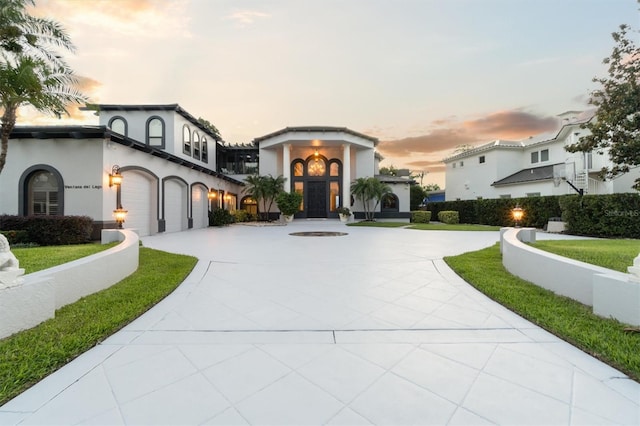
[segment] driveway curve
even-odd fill
[[[498,240],[498,232],[445,232],[382,228],[346,227],[336,221],[296,221],[286,226],[234,226],[143,237],[143,245],[166,251],[194,255],[200,260],[191,275],[174,293],[130,325],[0,409],[0,424],[446,424],[640,424],[640,385],[493,302],[464,282],[442,261],[443,257],[490,246]],[[345,232],[342,236],[292,236],[293,232]]]

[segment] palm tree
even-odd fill
[[[389,185],[380,181],[374,177],[369,177],[367,178],[358,178],[351,184],[351,191],[356,199],[360,200],[363,206],[365,215],[365,220],[373,222],[376,209],[384,196],[392,192]],[[371,201],[376,201],[372,208]]]
[[[34,5],[33,0],[2,0],[0,7],[0,106],[2,110],[0,134],[1,138],[0,151],[0,173],[6,162],[9,137],[16,123],[17,111],[20,106],[30,105],[40,112],[60,116],[64,113],[68,114],[67,108],[71,103],[87,101],[85,97],[73,87],[78,83],[73,72],[61,56],[55,51],[54,47],[60,47],[73,52],[74,47],[62,27],[55,21],[30,16],[26,11],[27,5]]]
[[[275,199],[279,193],[283,191],[285,179],[282,175],[275,177],[269,175],[267,176],[254,175],[246,177],[245,181],[247,185],[245,188],[245,192],[257,201],[259,215],[264,221],[268,221],[268,215]],[[262,209],[260,206],[262,202]]]

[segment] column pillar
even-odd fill
[[[351,208],[350,202],[351,198],[350,186],[351,180],[351,172],[350,168],[351,164],[350,151],[350,144],[343,144],[343,164],[342,193],[342,197],[341,206]]]
[[[291,184],[291,163],[290,156],[291,144],[283,144],[282,159],[283,157],[283,176],[285,180],[284,188],[285,192],[290,192]]]

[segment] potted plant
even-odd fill
[[[339,207],[335,210],[339,215],[341,222],[346,222],[348,221],[351,214],[349,208],[345,207]]]
[[[284,217],[286,222],[291,222],[295,213],[296,213],[300,210],[300,206],[303,198],[301,193],[296,192],[282,192],[277,195],[276,199],[276,203],[279,209]]]

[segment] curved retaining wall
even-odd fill
[[[501,234],[502,263],[510,273],[539,286],[593,307],[596,314],[606,317],[610,317],[635,325],[640,325],[640,283],[630,280],[630,275],[567,258],[531,247],[522,241],[535,241],[535,228],[505,228]]]
[[[55,316],[55,310],[63,306],[74,302],[83,297],[109,287],[125,278],[137,270],[139,258],[139,237],[134,231],[124,230],[104,230],[102,242],[121,241],[117,246],[96,254],[48,269],[25,275],[23,284],[0,290],[0,339],[18,331],[32,327]]]

